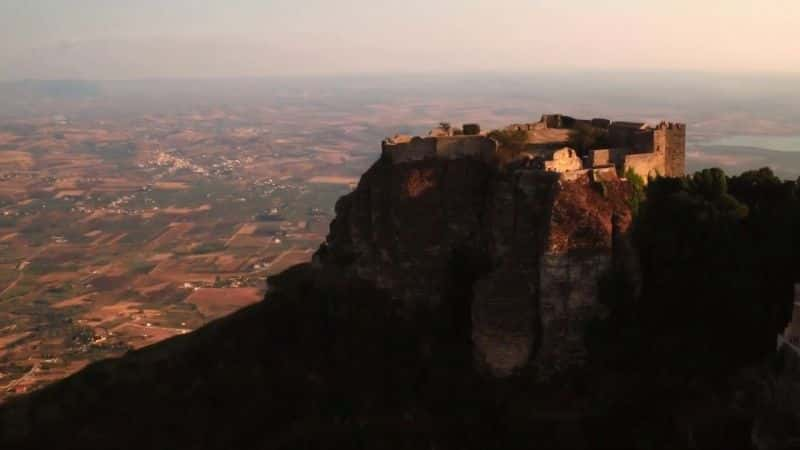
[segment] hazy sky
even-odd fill
[[[574,70],[681,70],[723,72],[800,72],[800,0],[398,0],[0,0],[0,79],[39,78],[78,78],[119,79],[162,77],[210,77],[346,73]]]

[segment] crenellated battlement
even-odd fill
[[[662,121],[656,127],[656,129],[682,130],[686,130],[686,125],[682,123],[678,123]]]

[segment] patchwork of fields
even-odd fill
[[[0,123],[0,399],[30,390],[67,375],[97,359],[111,357],[193,329],[263,298],[266,276],[307,260],[325,237],[335,201],[358,179],[341,164],[361,157],[350,148],[332,146],[317,157],[307,147],[316,136],[295,135],[255,119],[245,120],[218,112],[112,121],[30,119]]]

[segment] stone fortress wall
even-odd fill
[[[401,163],[426,159],[455,159],[465,157],[470,157],[490,162],[499,147],[497,141],[482,135],[463,135],[461,136],[438,136],[418,137],[398,136],[382,141],[382,156],[386,158],[393,163]]]
[[[624,172],[632,170],[646,180],[650,176],[660,175],[672,177],[683,176],[685,172],[685,142],[686,126],[680,123],[662,122],[655,126],[640,122],[611,121],[604,119],[583,120],[557,114],[543,116],[541,122],[549,128],[574,129],[581,125],[588,126],[607,131],[608,149],[591,150],[586,163],[591,167],[600,167],[612,164]]]
[[[449,136],[436,138],[436,156],[441,159],[455,159],[463,157],[472,157],[486,161],[492,160],[497,150],[498,146],[496,141],[485,136],[478,135],[474,136]]]
[[[599,169],[614,166],[621,174],[632,170],[644,179],[658,175],[673,177],[685,175],[685,124],[662,122],[655,126],[637,122],[612,121],[607,119],[595,118],[590,120],[574,118],[559,114],[545,115],[536,123],[511,125],[506,130],[522,130],[528,133],[528,150],[521,152],[518,157],[536,162],[535,167],[547,171],[565,173],[585,169]],[[464,129],[469,134],[455,134],[452,129],[435,128],[425,137],[415,137],[400,135],[385,139],[382,144],[382,157],[396,164],[427,159],[453,159],[467,157],[489,162],[494,160],[500,147],[498,142],[481,132],[478,124],[465,124]],[[604,130],[609,148],[591,150],[582,159],[573,148],[566,147],[569,135],[579,129],[588,127]]]
[[[662,175],[666,174],[664,156],[656,153],[639,153],[637,154],[629,154],[624,156],[624,173],[630,170],[642,177],[645,181],[650,176]]]

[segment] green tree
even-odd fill
[[[625,173],[625,177],[632,187],[632,193],[629,204],[634,215],[638,215],[640,208],[646,197],[645,193],[646,187],[645,180],[631,168],[628,168]]]
[[[716,199],[727,193],[727,179],[723,171],[717,168],[703,170],[695,173],[691,179],[691,189],[708,198]]]
[[[641,289],[633,289],[629,274],[613,273],[601,288],[601,299],[612,311],[607,321],[592,325],[594,356],[628,370],[644,370],[664,374],[667,368],[670,375],[683,380],[713,377],[756,362],[774,350],[774,339],[789,318],[792,300],[792,285],[797,280],[800,233],[800,209],[796,195],[797,183],[783,182],[764,170],[729,178],[719,169],[708,169],[685,178],[657,178],[650,180],[634,223],[633,239],[640,257]],[[633,292],[642,292],[638,298],[632,298]]]

